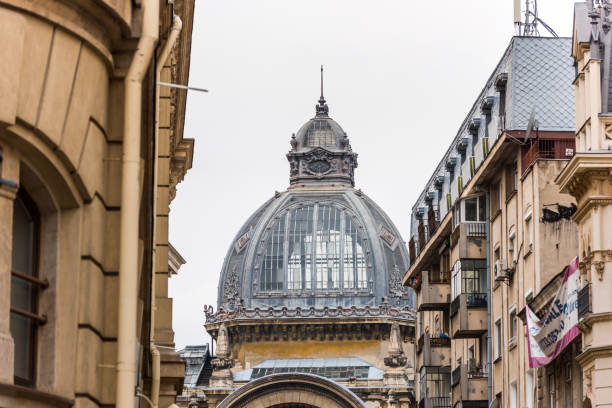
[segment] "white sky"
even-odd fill
[[[289,166],[285,157],[291,134],[312,117],[319,94],[319,65],[325,65],[325,94],[332,116],[348,134],[354,151],[360,154],[355,183],[387,212],[407,241],[409,234],[410,210],[514,34],[512,0],[409,0],[225,0],[221,1],[197,0],[192,41],[190,85],[210,89],[210,94],[189,93],[184,137],[195,138],[194,165],[178,188],[177,196],[171,207],[170,240],[188,262],[170,282],[170,295],[174,300],[173,321],[177,348],[209,341],[203,326],[203,304],[216,305],[218,279],[225,255],[240,227],[257,207],[288,185]],[[561,36],[571,36],[573,0],[539,0],[539,16]]]

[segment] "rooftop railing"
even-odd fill
[[[569,160],[575,154],[575,139],[573,138],[561,139],[541,139],[533,140],[529,146],[525,146],[522,157],[522,170],[524,174],[530,166],[538,159],[555,159],[560,160],[565,159]]]

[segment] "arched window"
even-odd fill
[[[351,290],[368,288],[367,262],[365,246],[361,231],[347,212],[335,206],[327,204],[316,204],[294,208],[277,220],[271,227],[266,241],[261,274],[261,289],[265,291],[285,290]]]
[[[38,257],[40,226],[40,218],[36,206],[22,188],[14,201],[13,214],[12,260],[10,329],[14,342],[14,369],[15,383],[23,385],[33,385],[35,381],[36,350],[37,330],[39,324],[44,323],[45,319],[38,315],[38,289],[46,286],[46,282],[40,280],[38,272]]]

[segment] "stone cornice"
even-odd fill
[[[576,197],[581,195],[585,192],[588,185],[587,183],[592,176],[599,177],[605,177],[609,178],[612,170],[612,152],[582,152],[576,153],[559,175],[555,181],[562,193],[570,193]],[[584,178],[585,174],[589,178]]]
[[[576,212],[572,217],[575,222],[579,223],[583,218],[587,214],[588,214],[591,209],[601,206],[612,205],[612,197],[604,197],[590,196],[587,200]]]
[[[576,357],[576,359],[583,368],[594,361],[598,357],[612,357],[612,346],[608,345],[609,346],[589,347],[585,348],[583,352]]]
[[[350,307],[324,308],[319,309],[312,307],[305,309],[298,307],[294,309],[290,309],[286,307],[261,309],[257,308],[249,309],[241,307],[234,310],[227,310],[220,308],[215,314],[211,307],[205,310],[206,320],[206,325],[214,324],[223,322],[241,320],[247,321],[249,320],[260,321],[266,319],[281,320],[290,319],[308,320],[317,319],[362,318],[393,318],[410,321],[414,321],[415,317],[415,313],[413,309],[409,307],[398,308],[391,306],[387,303],[384,303],[379,306]]]

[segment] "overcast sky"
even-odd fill
[[[354,151],[360,155],[355,177],[356,185],[377,202],[393,220],[406,241],[409,236],[410,210],[514,34],[512,0],[459,0],[419,1],[393,0],[364,1],[352,0],[196,0],[189,84],[211,90],[209,94],[190,93],[188,97],[184,137],[195,139],[194,165],[182,183],[171,207],[170,241],[188,262],[170,282],[170,295],[174,300],[173,319],[176,347],[207,342],[204,327],[203,304],[216,304],[219,274],[227,251],[240,227],[257,207],[288,185],[289,166],[285,156],[292,133],[313,116],[319,93],[319,65],[325,66],[325,94],[332,116],[348,134]],[[571,36],[573,0],[539,0],[539,16],[561,36]]]

